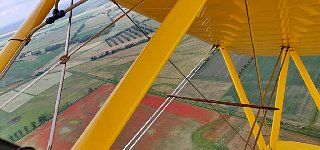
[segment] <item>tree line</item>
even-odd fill
[[[37,121],[31,121],[29,126],[27,125],[24,126],[23,129],[20,129],[14,132],[10,135],[9,136],[8,138],[13,142],[17,141],[21,139],[25,136],[32,132],[45,123],[51,120],[53,116],[52,114],[48,113],[44,113],[37,117]],[[62,112],[71,106],[78,101],[79,100],[72,102],[68,102],[59,108],[58,113],[60,113]]]
[[[25,125],[23,128],[16,131],[8,137],[12,142],[15,142],[21,139],[25,136],[32,132],[45,123],[51,120],[53,116],[53,114],[49,113],[44,113],[39,116],[38,116],[36,121],[32,121],[29,123],[30,125],[31,126]],[[76,103],[83,98],[80,98],[75,101],[71,102],[67,102],[59,108],[58,112],[59,114],[64,111],[71,106]],[[90,87],[88,89],[88,94],[92,93],[92,92],[97,89],[95,87],[94,89]]]
[[[143,39],[137,42],[131,43],[127,45],[124,47],[123,47],[109,51],[104,52],[106,53],[101,53],[101,54],[97,56],[93,56],[89,58],[91,59],[89,60],[94,61],[101,58],[105,57],[109,55],[115,54],[116,53],[130,48],[141,44],[149,41],[147,40],[149,39]]]

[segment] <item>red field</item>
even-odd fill
[[[55,139],[54,144],[52,148],[58,150],[69,149],[81,134],[82,132],[89,123],[99,109],[102,103],[100,102],[104,99],[111,93],[115,86],[111,84],[107,84],[102,86],[72,106],[67,109],[61,114],[58,116],[58,120],[55,135]],[[39,149],[46,149],[47,142],[49,135],[50,131],[51,121],[43,125],[33,132],[18,142],[18,144],[25,145],[33,146]]]
[[[194,147],[191,140],[191,136],[194,131],[201,126],[217,119],[218,115],[214,112],[187,104],[173,101],[166,110],[136,145],[135,149],[157,149],[167,147],[174,148],[175,145],[180,147],[185,145],[187,149]],[[54,142],[53,149],[58,150],[66,150],[70,149],[94,116],[106,98],[111,93],[115,86],[111,84],[106,84],[93,92],[89,95],[78,102],[59,115]],[[164,100],[164,98],[151,95],[147,95],[139,106],[119,137],[118,138],[112,148],[113,149],[122,149],[130,139],[161,104]],[[20,144],[26,146],[33,146],[40,150],[46,148],[51,122],[48,122],[18,142]]]

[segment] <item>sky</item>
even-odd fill
[[[0,28],[10,24],[26,18],[32,11],[40,0],[0,0]],[[64,3],[68,2],[68,0],[61,0],[62,3]]]

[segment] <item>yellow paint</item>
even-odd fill
[[[309,144],[302,143],[298,142],[288,141],[279,141],[277,144],[277,149],[282,150],[320,150],[320,146]]]
[[[232,80],[234,84],[239,97],[242,104],[249,104],[249,101],[244,90],[237,72],[230,56],[229,52],[226,48],[222,47],[221,50],[221,51]],[[252,108],[244,107],[244,111],[250,125],[252,128],[255,118],[255,117],[251,109]],[[261,133],[257,143],[259,147],[259,149],[267,149],[266,144],[263,137],[262,138]],[[255,138],[258,134],[259,126],[256,124],[254,127],[253,133],[255,136]]]
[[[276,98],[275,103],[275,107],[281,109],[277,111],[274,111],[272,126],[270,141],[270,145],[271,149],[276,149],[276,147],[278,143],[280,128],[280,124],[282,113],[284,98],[285,93],[287,76],[289,63],[290,57],[290,52],[288,52],[285,58],[283,53],[282,60],[283,64],[278,81],[278,85]]]
[[[315,103],[320,110],[320,95],[313,82],[302,61],[299,56],[299,54],[295,51],[291,51],[291,56],[295,64],[296,65],[299,72],[307,87]]]
[[[114,91],[110,96],[107,101],[96,115],[85,131],[81,136],[72,149],[97,150],[105,150],[110,148],[116,139],[138,105],[152,84],[162,68],[186,32],[206,0],[179,0],[174,6],[155,34],[131,67]]]
[[[317,38],[320,37],[320,32],[318,31],[319,19],[318,19],[320,12],[318,8],[320,1],[312,0],[249,0],[248,2],[250,10],[250,20],[252,25],[252,29],[254,37],[256,52],[257,55],[269,55],[278,56],[279,52],[279,48],[282,44],[291,46],[297,48],[300,55],[320,55],[320,46]],[[206,6],[193,23],[188,33],[196,37],[213,45],[216,44],[221,44],[230,50],[238,54],[247,55],[252,55],[250,38],[244,0],[211,0],[206,3]],[[177,0],[149,0],[136,11],[158,21],[162,22]],[[137,0],[115,0],[120,4],[128,8],[134,5]],[[211,29],[212,35],[209,35],[207,31],[208,27]]]
[[[41,0],[37,6],[22,25],[13,36],[12,38],[17,39],[25,39],[28,34],[32,29],[40,24],[44,19],[50,11],[53,6],[55,2],[55,0]],[[14,40],[10,40],[4,47],[0,52],[0,58],[1,62],[0,65],[0,69],[1,75],[9,63],[17,51],[17,50],[22,42],[20,41]]]

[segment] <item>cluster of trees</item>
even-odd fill
[[[13,142],[20,140],[22,138],[27,135],[31,132],[35,130],[42,125],[52,119],[53,115],[48,113],[44,113],[37,117],[37,119],[39,120],[30,122],[30,126],[24,126],[23,129],[21,129],[17,131],[10,135],[9,134],[9,139]],[[60,113],[62,112],[71,106],[75,103],[79,100],[81,99],[78,99],[77,101],[73,102],[68,102],[64,105],[59,108],[58,112]],[[91,92],[93,91],[91,88]]]
[[[26,53],[22,53],[20,54],[19,59],[21,59],[25,57],[27,57],[27,53],[31,53],[31,55],[38,56],[42,54],[42,51],[38,50],[34,51],[29,51]]]
[[[88,34],[84,33],[79,34],[81,31],[82,33],[82,31],[85,26],[85,24],[82,24],[80,27],[75,33],[72,37],[71,40],[71,44],[80,43],[86,42],[88,40],[95,34],[97,33],[93,33],[89,32],[91,33],[88,32]],[[112,24],[109,28],[100,34],[100,36],[103,35],[109,34],[113,27],[115,27],[115,24]],[[84,34],[86,35],[81,35]]]
[[[135,35],[136,36],[142,37],[142,35],[140,34],[142,34],[140,30],[135,28],[137,26],[133,26],[135,27],[129,28],[129,32]],[[137,32],[137,30],[138,30],[138,31]]]
[[[26,57],[27,54],[25,53],[20,53],[19,59]]]
[[[65,43],[60,43],[52,45],[51,45],[45,48],[45,52],[48,52],[57,50],[65,46]]]
[[[120,43],[116,42],[119,41],[122,43],[125,43],[124,39],[128,41],[131,41],[131,39],[129,38],[136,39],[138,35],[138,37],[142,37],[143,36],[140,30],[135,26],[131,26],[130,28],[125,29],[125,30],[118,33],[111,37],[105,39],[105,41],[111,48],[113,45],[117,45]],[[141,29],[147,34],[153,33],[155,30],[151,28],[145,26]],[[117,41],[116,41],[115,39],[117,39]]]
[[[92,61],[95,61],[96,60],[104,57],[110,55],[114,54],[120,51],[128,49],[135,46],[139,45],[143,43],[148,42],[148,39],[143,39],[137,42],[131,43],[125,46],[126,47],[119,48],[111,51],[107,51],[104,53],[99,54],[101,55],[95,56],[90,57],[91,62]]]
[[[30,127],[26,126],[23,127],[23,129],[21,129],[15,132],[11,135],[9,137],[10,140],[14,142],[19,140],[31,132],[35,130],[40,126],[51,119],[52,117],[52,115],[45,113],[46,114],[41,114],[38,118],[38,123],[34,121],[33,120],[30,124]]]
[[[113,54],[115,50],[111,50],[113,51],[107,51],[104,53],[99,54],[101,55],[95,56],[90,57],[90,60],[93,61],[104,57],[109,55]]]
[[[112,42],[114,45],[118,45],[118,43],[113,39],[115,38],[122,43],[124,43],[124,42],[121,38],[121,37],[128,41],[130,41],[130,38],[129,38],[124,35],[127,35],[134,39],[136,39],[136,37],[129,33],[127,32],[131,32],[129,30],[131,29],[129,28],[125,30],[118,33],[111,37],[106,38],[105,41],[109,46],[110,47],[114,46],[110,43]]]
[[[244,71],[250,64],[254,59],[252,56],[247,62],[241,69],[238,73],[239,77]]]
[[[42,51],[38,50],[34,51],[33,52],[32,50],[31,55],[38,56],[42,54]]]
[[[77,38],[77,41],[75,42],[82,43],[88,40],[92,37],[91,33],[90,35],[86,35],[81,37],[82,38]]]
[[[70,40],[72,44],[73,44],[77,42],[76,38],[79,32],[80,33],[82,31],[85,26],[84,22],[76,31],[73,36],[72,36]]]
[[[45,72],[42,71],[37,72],[34,76],[37,77],[43,74]]]
[[[118,15],[122,13],[122,12],[115,7],[112,9],[108,9],[107,14],[107,15],[111,20],[112,22],[113,20],[113,18]]]

